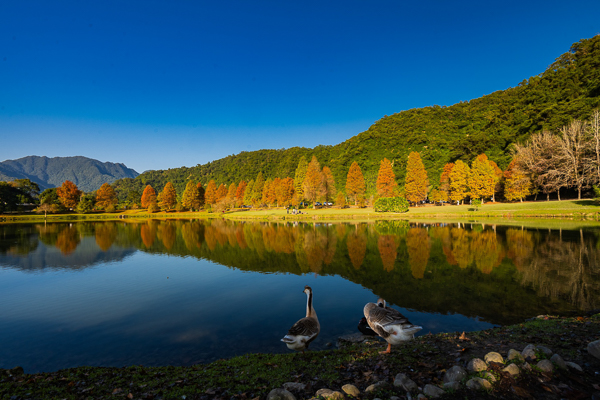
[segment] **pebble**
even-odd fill
[[[419,388],[418,387],[416,383],[410,379],[407,375],[403,373],[400,373],[396,375],[393,385],[396,387],[399,387],[403,389],[408,392],[415,391]]]
[[[454,382],[450,382],[444,383],[443,388],[445,390],[452,390],[456,391],[459,390],[461,385],[459,381],[452,381]]]
[[[547,347],[538,345],[537,347],[536,345],[537,350],[543,352],[547,357],[551,357],[553,355],[553,351]]]
[[[477,377],[475,377],[471,379],[466,383],[467,388],[475,390],[486,390],[491,388],[492,386],[490,382],[484,379]]]
[[[561,356],[557,354],[554,354],[550,359],[550,361],[557,365],[558,368],[565,369],[566,371],[567,367],[567,366],[565,362]]]
[[[541,360],[537,365],[538,368],[545,372],[552,372],[553,370],[553,365],[551,361],[549,360]]]
[[[487,380],[493,383],[497,381],[496,377],[490,372],[486,372],[488,371],[482,373],[482,377]]]
[[[535,345],[531,344],[530,344],[525,347],[525,348],[521,353],[524,358],[530,358],[534,361],[537,357],[535,353],[536,347]]]
[[[296,398],[292,393],[285,389],[279,388],[271,390],[267,396],[267,400],[296,400]]]
[[[445,391],[439,387],[431,384],[426,384],[423,390],[423,394],[430,398],[437,398],[445,394]]]
[[[474,372],[478,372],[487,370],[487,364],[482,360],[478,358],[474,358],[468,363],[467,368],[469,371]]]
[[[494,362],[502,364],[504,363],[504,359],[503,358],[499,353],[495,352],[490,352],[485,355],[484,359],[486,363]]]
[[[511,361],[513,361],[520,362],[520,363],[524,362],[524,358],[522,354],[518,351],[514,349],[510,349],[508,352],[507,359]]]
[[[355,385],[349,384],[347,384],[342,387],[342,391],[349,395],[354,397],[358,397],[360,395],[360,391]]]
[[[511,364],[504,368],[505,369],[501,370],[509,373],[513,376],[519,375],[520,371],[520,370],[516,364],[512,363]]]
[[[462,380],[467,377],[467,373],[462,367],[458,366],[454,366],[449,369],[448,369],[444,375],[443,380],[444,383],[456,382],[460,382]]]
[[[387,382],[383,381],[379,381],[371,385],[366,388],[365,392],[371,392],[380,389],[384,389],[390,386],[389,385]]]
[[[597,341],[590,342],[587,347],[587,349],[588,353],[597,358],[600,359],[600,340],[595,340]]]
[[[574,369],[580,372],[584,372],[583,371],[582,367],[577,364],[573,362],[566,362],[567,367],[571,369]]]
[[[297,382],[288,382],[283,384],[283,388],[289,391],[302,391],[306,390],[306,384]]]

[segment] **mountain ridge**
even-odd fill
[[[136,178],[139,174],[135,170],[128,168],[122,163],[103,162],[83,156],[61,157],[28,156],[13,160],[7,160],[0,162],[0,181],[10,181],[18,179],[28,179],[38,184],[41,190],[61,186],[65,180],[69,180],[76,184],[78,188],[86,192],[97,190],[104,183],[112,183],[118,179],[129,178]]]

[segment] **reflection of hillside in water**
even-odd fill
[[[30,272],[59,269],[74,270],[82,269],[103,263],[120,261],[137,251],[136,249],[113,246],[116,228],[112,223],[107,225],[99,225],[93,228],[88,225],[70,224],[24,225],[13,225],[0,227],[0,267],[9,267]],[[96,230],[97,234],[90,236],[91,229]]]
[[[557,313],[575,310],[588,310],[600,307],[599,233],[597,229],[570,231],[553,231],[484,225],[444,224],[412,224],[402,221],[380,221],[373,223],[350,223],[330,224],[306,223],[237,222],[215,219],[211,220],[180,220],[33,225],[0,226],[0,263],[24,269],[41,269],[51,267],[81,268],[101,262],[121,259],[136,249],[151,253],[187,256],[210,260],[236,269],[266,273],[276,273],[337,275],[367,288],[396,305],[427,312],[458,313],[473,317],[478,316],[494,323],[508,323],[542,313]]]

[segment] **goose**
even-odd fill
[[[315,311],[313,305],[313,297],[312,290],[309,286],[305,286],[304,292],[307,296],[307,306],[306,317],[299,320],[289,329],[288,333],[280,340],[285,343],[289,349],[305,352],[303,351],[308,348],[308,346],[318,335],[320,331],[320,325]]]
[[[386,301],[379,297],[377,303],[367,303],[363,311],[368,324],[377,334],[388,342],[388,346],[385,351],[379,352],[382,354],[387,354],[391,352],[391,344],[396,345],[414,338],[415,333],[422,329],[422,327],[414,325],[398,311],[392,308],[386,306]]]

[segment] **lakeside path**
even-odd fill
[[[321,398],[364,399],[415,399],[420,394],[438,393],[442,399],[597,399],[600,394],[600,354],[591,349],[590,344],[600,340],[600,314],[567,317],[540,316],[524,323],[475,332],[459,333],[425,334],[412,341],[393,347],[390,355],[379,354],[386,344],[379,339],[356,337],[350,341],[339,341],[339,349],[281,354],[249,354],[207,364],[154,367],[139,366],[111,367],[80,367],[45,373],[23,373],[22,368],[0,369],[0,398],[13,400],[30,399],[215,399],[266,400],[274,389],[282,393],[284,386],[290,393],[288,399],[313,399],[322,394]],[[449,371],[460,372],[458,383],[447,386]],[[491,353],[499,353],[496,359],[473,363],[474,359],[486,359]],[[526,350],[529,344],[537,346],[531,353]],[[475,388],[468,382],[476,382],[483,387]],[[332,391],[339,393],[330,398],[325,395]],[[521,360],[514,350],[526,358]],[[518,358],[509,360],[509,353]],[[481,370],[473,371],[478,364]]]

